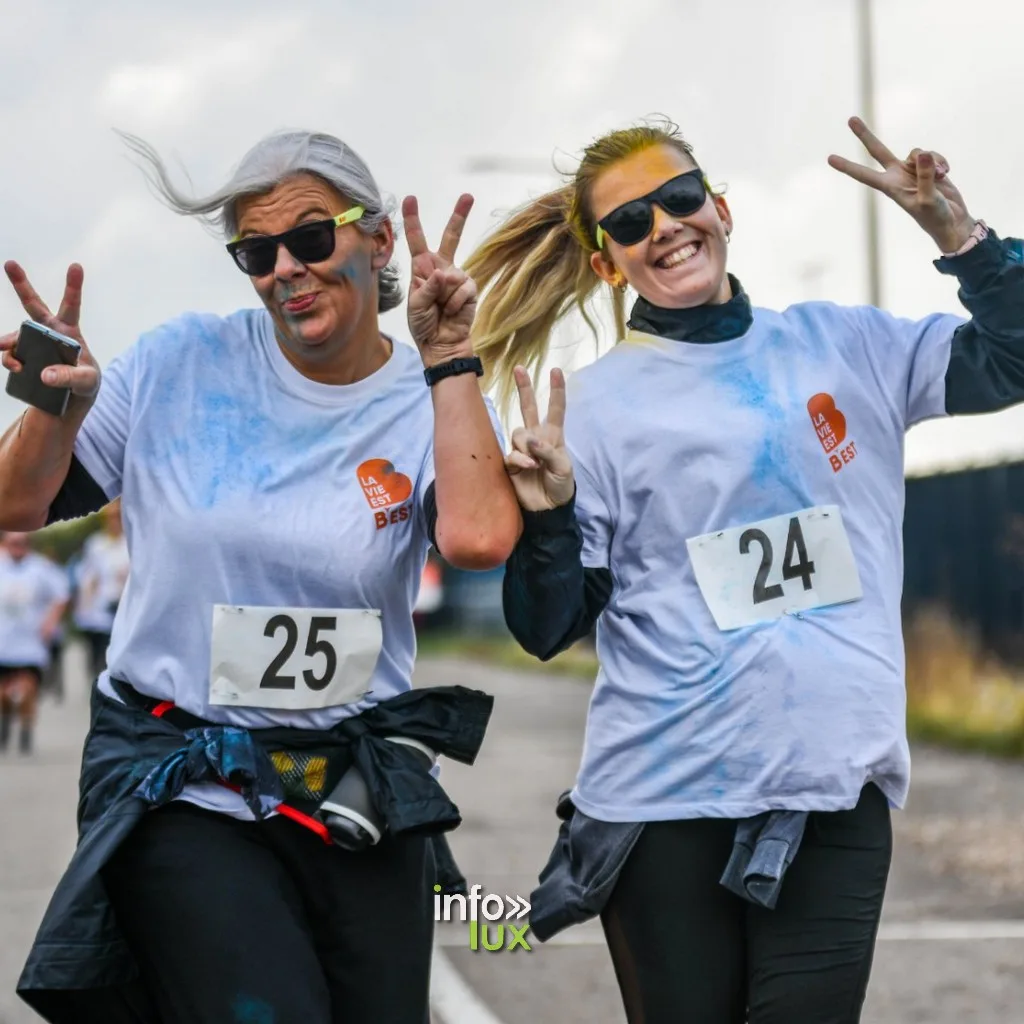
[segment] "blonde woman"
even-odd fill
[[[997,410],[1024,398],[1024,272],[1021,242],[1001,239],[969,214],[941,156],[918,148],[899,160],[856,118],[850,126],[881,168],[868,168],[833,155],[832,167],[889,197],[916,220],[938,249],[937,269],[957,277],[970,320],[941,314],[910,322],[874,308],[807,302],[779,312],[754,306],[726,263],[733,216],[674,126],[644,126],[614,132],[589,146],[572,181],[514,214],[465,264],[485,294],[475,328],[476,348],[507,403],[517,386],[524,419],[506,461],[524,512],[525,530],[507,566],[504,609],[512,631],[527,650],[546,660],[597,626],[599,665],[576,786],[560,803],[563,829],[533,899],[533,930],[542,941],[573,922],[600,914],[630,1022],[854,1022],[860,1019],[891,857],[890,806],[902,807],[910,781],[900,611],[904,433],[926,417]],[[565,383],[554,370],[548,414],[542,421],[527,370],[543,362],[554,323],[610,285],[620,344]],[[639,295],[627,317],[625,287]]]

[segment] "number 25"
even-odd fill
[[[264,632],[265,637],[273,637],[281,627],[285,629],[286,637],[284,645],[265,671],[260,683],[260,688],[283,689],[296,689],[296,677],[277,674],[295,651],[298,640],[298,626],[291,616],[279,613],[268,620]],[[305,650],[306,657],[311,657],[318,653],[323,654],[325,659],[325,668],[322,676],[317,676],[309,669],[303,670],[303,680],[311,690],[322,690],[332,680],[337,668],[337,652],[328,640],[318,638],[321,631],[337,629],[337,617],[315,616],[311,620]]]
[[[772,567],[773,547],[769,537],[761,529],[749,528],[743,532],[739,540],[739,552],[744,555],[748,553],[752,542],[759,543],[762,553],[761,562],[753,586],[753,601],[755,605],[782,597],[785,593],[780,583],[765,585]],[[798,517],[794,516],[790,521],[782,570],[783,580],[799,578],[803,581],[804,590],[810,590],[812,586],[811,578],[815,571],[814,563],[808,560],[806,546]],[[793,562],[794,553],[798,556],[799,561]]]

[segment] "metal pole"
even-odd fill
[[[858,39],[861,117],[872,131],[876,130],[874,103],[874,81],[871,6],[871,0],[856,0]],[[881,287],[879,237],[878,193],[872,188],[865,187],[867,264],[869,303],[876,307],[881,307]]]

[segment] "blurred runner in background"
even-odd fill
[[[58,631],[69,597],[69,588],[66,576],[61,567],[30,548],[29,534],[21,532],[6,532],[0,541],[0,751],[9,745],[15,718],[20,724],[18,744],[21,753],[31,752],[39,686],[43,675],[51,660],[51,645]]]
[[[95,680],[106,667],[106,653],[110,640],[114,619],[129,574],[129,556],[120,513],[120,498],[105,507],[102,512],[103,528],[87,538],[75,566],[74,583],[73,621],[88,645],[90,679]]]

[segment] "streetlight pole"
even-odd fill
[[[874,104],[874,79],[872,33],[871,0],[856,0],[857,18],[861,116],[872,131],[876,130]],[[878,195],[874,188],[865,187],[867,264],[869,304],[878,308],[881,304],[881,290]]]

